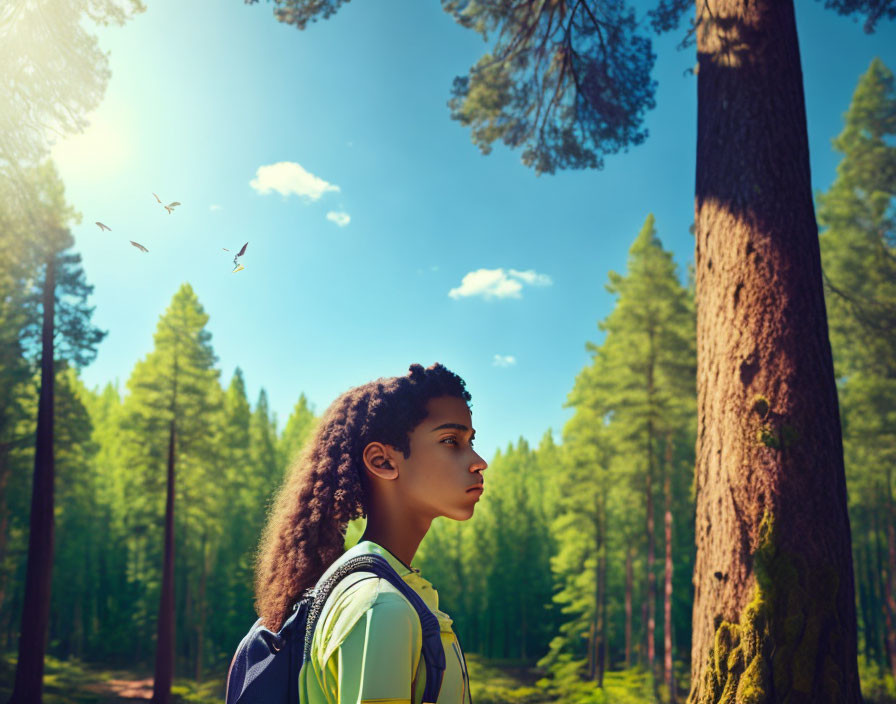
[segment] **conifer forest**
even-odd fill
[[[610,170],[630,155],[608,156],[650,140],[641,118],[654,102],[650,37],[676,31],[697,48],[696,190],[690,203],[693,257],[682,257],[665,244],[672,234],[651,210],[637,213],[638,226],[624,233],[624,267],[588,261],[590,291],[611,296],[610,312],[588,314],[593,335],[576,343],[588,361],[564,382],[566,423],[529,438],[518,434],[487,456],[486,489],[471,521],[434,520],[413,561],[435,588],[468,657],[472,695],[477,704],[730,703],[896,703],[896,79],[891,65],[875,57],[854,83],[851,102],[837,106],[841,131],[828,135],[837,160],[836,179],[824,191],[811,186],[802,76],[792,2],[725,0],[654,2],[644,29],[625,2],[441,0],[464,34],[488,37],[489,52],[450,88],[449,114],[471,151],[511,150],[517,168],[549,180],[562,170]],[[45,126],[73,134],[102,99],[116,58],[99,50],[80,20],[122,26],[147,9],[139,0],[53,0],[50,25],[62,49],[55,59],[26,50],[25,29],[36,27],[31,1],[13,0],[0,17],[0,243],[5,259],[0,271],[0,702],[221,702],[233,651],[254,620],[254,564],[271,499],[328,405],[310,402],[307,388],[293,387],[290,416],[277,417],[268,394],[280,382],[275,368],[222,367],[210,330],[209,299],[194,280],[162,292],[150,348],[129,362],[128,376],[91,386],[83,374],[114,337],[94,321],[93,292],[73,228],[83,217],[50,153]],[[354,8],[343,0],[276,0],[268,24],[293,42],[344,26]],[[869,32],[893,32],[893,0],[831,0],[827,10],[860,19]],[[240,282],[253,274],[254,234],[222,255]],[[156,198],[159,217],[173,223],[189,206]],[[347,525],[346,548],[354,544],[365,529],[363,518]],[[151,258],[155,244],[131,241],[127,253]],[[333,230],[347,231],[348,213],[330,213]],[[245,0],[245,13],[269,13],[272,5]],[[329,305],[323,297],[294,303],[297,308]]]

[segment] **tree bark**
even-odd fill
[[[859,703],[853,571],[840,422],[823,293],[817,226],[813,206],[800,59],[792,0],[701,0],[697,3],[698,109],[695,217],[696,243],[698,374],[698,428],[696,478],[696,554],[691,703],[727,701]]]
[[[170,420],[167,469],[167,483],[162,586],[159,605],[154,677],[153,704],[168,704],[173,676],[175,639],[174,620],[174,529],[175,467],[175,444],[176,438],[175,419]]]
[[[673,453],[673,447],[671,439],[667,439],[666,448],[664,483],[663,487],[664,495],[665,559],[664,608],[664,680],[668,693],[670,704],[674,704],[677,700],[674,676],[672,640],[672,620],[671,611],[673,589],[672,588],[673,567],[672,550],[672,531],[671,480]]]
[[[55,252],[51,251],[47,258],[42,304],[43,308],[41,360],[41,384],[38,409],[30,521],[28,556],[15,682],[10,704],[41,704],[44,663],[49,617],[54,537],[54,384]]]

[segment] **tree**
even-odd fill
[[[594,357],[593,364],[581,374],[568,401],[588,422],[600,426],[619,475],[636,494],[643,495],[646,593],[643,604],[646,665],[657,684],[660,680],[655,667],[655,632],[656,576],[654,566],[655,541],[655,483],[662,479],[667,508],[664,514],[671,519],[672,481],[680,485],[673,462],[675,445],[689,445],[688,420],[693,413],[695,372],[693,318],[688,292],[679,282],[671,253],[664,251],[655,231],[653,215],[649,215],[630,249],[626,276],[610,272],[608,290],[618,297],[614,310],[598,327],[608,334],[602,345],[587,344]],[[671,617],[663,621],[667,645],[664,678],[673,700],[675,695],[671,669]],[[666,565],[664,613],[671,616],[671,556]],[[667,554],[671,555],[671,520],[665,528]],[[588,437],[581,430],[575,437]]]
[[[80,218],[65,202],[63,186],[51,162],[47,162],[38,169],[28,172],[30,190],[39,198],[31,204],[40,208],[30,212],[30,219],[42,239],[34,243],[45,262],[42,277],[36,281],[24,302],[25,307],[41,311],[39,329],[36,314],[26,316],[29,323],[22,331],[24,353],[40,359],[40,398],[38,403],[27,567],[15,682],[11,702],[41,701],[43,666],[49,615],[54,539],[54,386],[57,362],[70,363],[76,367],[87,366],[96,355],[96,347],[106,334],[90,325],[93,309],[86,307],[85,301],[94,288],[86,284],[78,253],[64,253],[74,242],[66,223]]]
[[[817,228],[813,209],[801,67],[792,0],[699,0],[686,44],[696,35],[698,87],[696,189],[695,198],[698,368],[697,519],[691,703],[713,702],[735,694],[757,701],[783,701],[791,694],[850,703],[860,701],[856,654],[854,586],[839,414],[823,294]],[[650,41],[637,35],[633,12],[623,1],[443,0],[443,5],[462,25],[497,35],[494,49],[453,86],[452,116],[473,127],[473,137],[482,147],[499,138],[511,146],[524,145],[523,160],[540,171],[601,166],[601,155],[639,142],[646,134],[640,127],[642,112],[653,105]],[[276,0],[278,20],[304,28],[310,20],[331,15],[344,0]],[[829,0],[826,4],[842,14],[865,14],[867,32],[883,17],[896,17],[892,0]],[[694,3],[689,0],[660,0],[650,15],[655,32],[674,30]],[[812,628],[792,628],[793,618]]]
[[[305,394],[301,393],[286,424],[282,435],[279,440],[277,450],[281,466],[285,468],[290,465],[300,452],[305,442],[310,435],[315,423],[315,417],[313,411]]]
[[[47,155],[49,136],[65,136],[81,132],[88,124],[84,116],[95,108],[102,99],[110,74],[107,55],[100,50],[96,37],[88,33],[81,21],[86,18],[99,25],[122,24],[131,16],[146,9],[139,0],[53,0],[39,5],[28,3],[5,3],[0,10],[0,151],[0,174],[16,180],[20,196],[29,193],[22,166],[39,162]]]
[[[860,595],[863,632],[868,655],[875,651],[878,625],[881,621],[890,670],[896,678],[896,513],[892,467],[896,457],[896,292],[896,222],[892,208],[896,189],[896,148],[886,141],[896,135],[896,87],[892,72],[878,59],[874,59],[858,84],[845,117],[845,129],[832,143],[843,155],[837,178],[828,191],[817,195],[819,223],[825,228],[820,237],[832,343],[844,420],[844,438],[851,507],[858,520],[855,542],[858,575],[872,573],[867,592]],[[869,538],[876,542],[879,537],[871,525],[882,526],[888,554],[883,575],[877,575],[864,547]],[[884,599],[879,602],[871,596],[879,578]]]
[[[219,408],[215,406],[218,372],[213,367],[215,357],[211,344],[211,335],[205,328],[208,318],[191,287],[184,283],[173,298],[171,304],[159,321],[155,334],[153,351],[137,364],[128,382],[131,393],[125,403],[125,421],[129,429],[127,450],[133,471],[141,472],[146,497],[157,495],[161,464],[165,466],[165,500],[161,588],[159,596],[153,700],[156,704],[165,704],[169,699],[173,675],[175,648],[175,589],[174,551],[176,470],[182,467],[184,476],[179,481],[182,488],[203,484],[208,487],[214,486],[216,479],[210,459],[215,456],[215,434],[210,427]],[[191,491],[191,501],[199,503],[207,493]],[[202,511],[202,506],[194,506],[193,511]]]

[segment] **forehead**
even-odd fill
[[[471,415],[465,400],[455,397],[447,396],[430,399],[426,404],[427,416],[417,428],[425,433],[444,423],[456,423],[471,427]]]

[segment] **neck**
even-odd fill
[[[407,566],[410,567],[419,545],[429,528],[431,521],[424,527],[377,520],[376,515],[371,513],[368,517],[366,528],[359,541],[369,540],[385,548]]]

